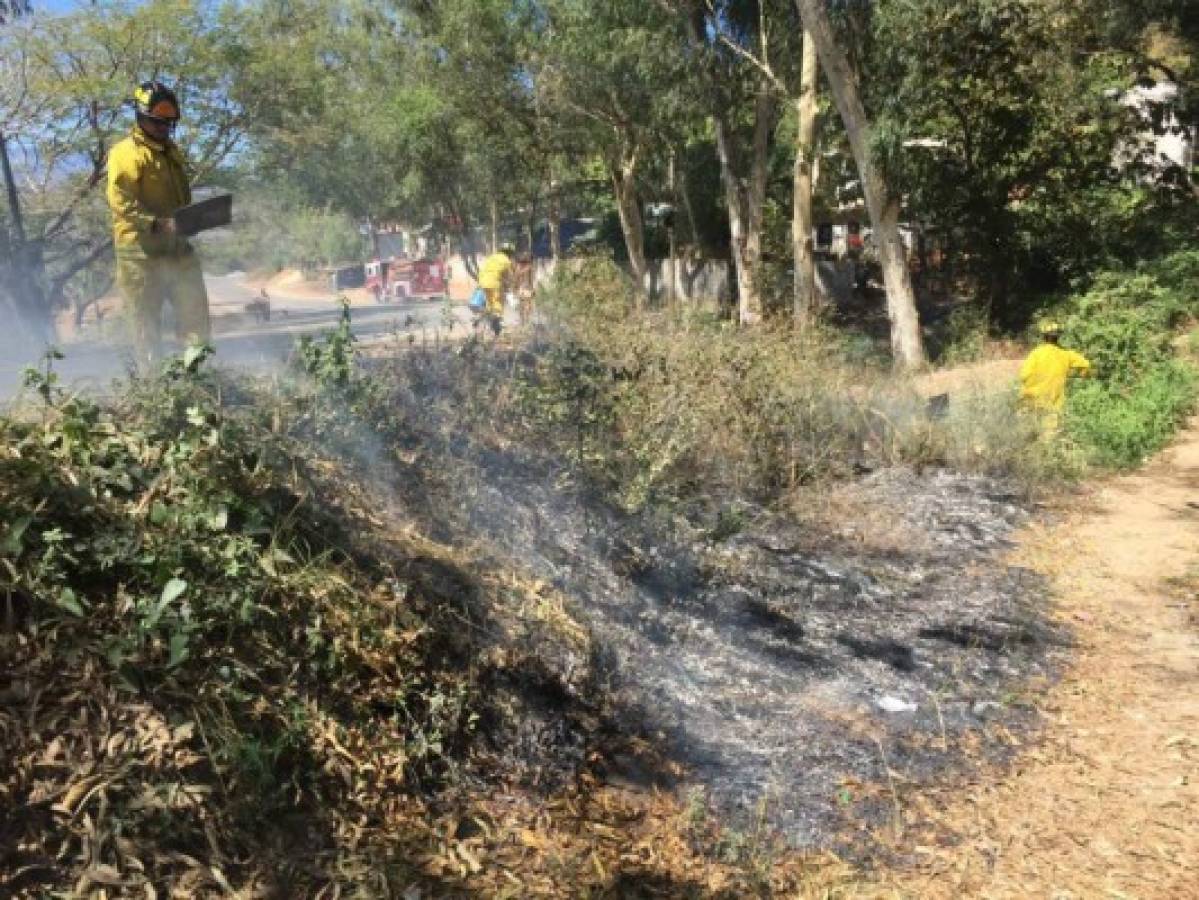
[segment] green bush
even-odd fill
[[[989,330],[987,310],[980,306],[963,306],[954,310],[946,319],[938,342],[939,346],[935,361],[945,366],[954,366],[972,363],[981,359],[985,348]]]
[[[407,775],[422,777],[443,761],[428,735],[460,735],[468,714],[458,707],[434,710],[430,698],[458,695],[458,675],[443,676],[429,667],[438,628],[414,642],[434,621],[421,597],[402,604],[364,602],[363,597],[392,595],[393,568],[357,552],[336,514],[325,512],[313,481],[304,474],[310,462],[270,427],[270,414],[236,386],[222,384],[202,370],[209,348],[196,347],[168,365],[164,376],[134,383],[115,400],[104,404],[63,394],[51,366],[27,374],[27,386],[40,401],[30,416],[0,418],[0,594],[39,643],[0,630],[0,657],[36,670],[66,660],[95,660],[94,671],[148,697],[179,703],[209,734],[212,763],[230,789],[256,814],[286,801],[284,787],[316,798],[325,789],[304,718],[288,711],[288,696],[311,695],[323,728],[345,713],[387,732]],[[372,702],[423,712],[380,717]]]
[[[1190,366],[1176,358],[1173,344],[1179,325],[1199,312],[1199,251],[1183,251],[1143,265],[1133,273],[1107,272],[1096,277],[1088,291],[1068,303],[1063,343],[1085,354],[1095,367],[1094,378],[1071,385],[1065,422],[1066,432],[1093,464],[1118,468],[1134,466],[1168,443],[1193,407],[1196,394],[1196,377]]]
[[[1177,252],[1143,266],[1143,270],[1156,279],[1161,285],[1177,293],[1183,310],[1189,315],[1193,316],[1199,313],[1199,250],[1187,250]]]
[[[1131,384],[1171,357],[1172,326],[1182,316],[1178,296],[1148,274],[1103,273],[1089,291],[1074,300],[1065,323],[1062,343],[1083,353],[1091,362],[1099,379],[1112,384]]]
[[[1065,420],[1067,432],[1083,449],[1090,462],[1104,467],[1119,468],[1135,467],[1170,441],[1193,407],[1196,394],[1196,375],[1192,368],[1180,361],[1168,360],[1158,364],[1129,384],[1121,385],[1099,380],[1082,382],[1074,385],[1069,396]]]

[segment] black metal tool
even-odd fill
[[[177,232],[182,235],[191,236],[203,231],[225,226],[231,223],[233,194],[222,194],[192,203],[178,210],[174,215]]]

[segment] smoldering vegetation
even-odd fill
[[[502,351],[472,342],[463,347],[410,353],[379,368],[397,445],[346,435],[345,447],[369,473],[391,472],[391,516],[417,522],[444,542],[475,545],[494,566],[524,571],[563,598],[572,623],[588,632],[585,653],[545,630],[519,652],[540,661],[544,702],[518,734],[495,735],[549,783],[581,764],[589,741],[560,713],[573,703],[587,709],[606,731],[647,740],[681,764],[687,775],[674,784],[735,823],[764,817],[797,846],[829,846],[850,817],[885,818],[891,808],[872,787],[887,784],[889,770],[918,781],[962,767],[967,744],[972,755],[1004,754],[1009,734],[1035,727],[1035,691],[1050,680],[1069,638],[1049,620],[1045,582],[1032,573],[1003,563],[1010,533],[1031,516],[1028,494],[1012,480],[857,459],[838,495],[851,496],[859,517],[823,523],[723,485],[704,495],[631,507],[601,464],[612,417],[576,403],[577,421],[557,419],[558,442],[537,429],[537,405],[567,395],[595,400],[595,378],[628,379],[628,372],[601,372],[576,360],[565,373],[579,383],[545,386],[545,370],[562,347],[555,342]],[[634,758],[616,753],[602,765],[609,777],[645,784],[654,777]],[[891,524],[885,541],[869,535],[881,519]],[[814,486],[800,496],[820,504],[824,488]]]
[[[824,358],[810,382],[798,363],[786,372],[784,409],[773,403],[772,352],[762,351],[735,382],[745,414],[718,435],[704,417],[723,415],[720,392],[696,380],[681,397],[712,396],[700,410],[671,405],[680,371],[698,380],[705,365],[657,350],[615,361],[560,332],[509,343],[417,344],[362,365],[346,310],[336,330],[297,346],[288,370],[266,378],[209,373],[203,348],[170,362],[162,378],[137,379],[99,400],[61,390],[52,361],[31,382],[27,415],[5,417],[0,491],[8,600],[0,641],[7,679],[0,700],[1,784],[17,805],[0,813],[0,885],[32,892],[96,876],[151,887],[182,883],[211,894],[213,865],[232,885],[268,884],[294,896],[386,876],[396,893],[463,864],[463,874],[439,886],[473,884],[487,872],[462,861],[479,850],[529,866],[519,841],[537,804],[573,803],[610,788],[659,806],[655,785],[680,804],[652,814],[682,854],[705,860],[743,859],[724,828],[796,846],[872,854],[860,830],[889,820],[895,778],[918,784],[1002,752],[1035,722],[1036,689],[1050,679],[1067,637],[1047,621],[1044,583],[999,556],[1031,508],[1014,481],[937,465],[928,436],[912,442],[878,427],[880,408],[890,424],[927,434],[919,403],[811,395],[835,373]],[[615,855],[598,886],[641,878]],[[456,826],[466,817],[486,823],[486,838]]]

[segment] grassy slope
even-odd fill
[[[558,697],[547,714],[582,736],[596,765],[609,751],[635,755],[650,772],[660,763],[643,745],[609,746],[588,731],[591,713],[523,652],[590,640],[547,589],[409,531],[388,529],[379,483],[367,489],[337,461],[313,449],[345,423],[340,406],[306,393],[269,393],[208,379],[193,358],[162,380],[140,384],[109,406],[63,397],[49,379],[39,385],[46,401],[25,415],[0,421],[0,514],[4,555],[0,581],[0,894],[39,897],[46,892],[220,896],[231,890],[266,896],[307,896],[336,888],[358,896],[397,896],[414,884],[444,896],[629,896],[744,896],[766,886],[792,891],[826,877],[799,860],[776,862],[767,835],[727,837],[696,806],[687,814],[664,795],[630,795],[598,785],[588,765],[535,786],[507,738],[547,696]],[[818,870],[840,878],[832,862]]]

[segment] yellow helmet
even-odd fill
[[[180,119],[180,108],[178,100],[174,92],[160,81],[148,81],[141,84],[133,94],[133,104],[138,115],[169,125],[175,124]]]
[[[1041,321],[1038,327],[1039,333],[1043,336],[1061,335],[1063,328],[1059,322],[1052,320]]]

